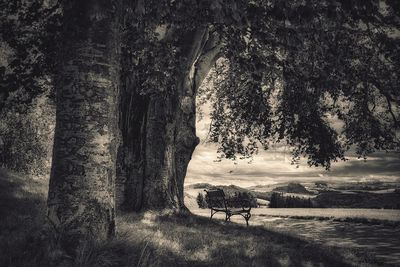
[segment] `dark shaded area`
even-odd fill
[[[0,266],[35,266],[36,259],[38,264],[42,264],[39,259],[42,255],[41,250],[44,246],[41,242],[42,228],[44,225],[44,221],[46,209],[45,194],[43,187],[44,181],[35,181],[31,179],[24,179],[15,174],[6,172],[0,168]]]

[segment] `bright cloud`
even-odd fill
[[[204,109],[204,118],[197,123],[197,135],[200,137],[201,141],[194,153],[187,172],[186,184],[205,182],[213,184],[222,184],[227,185],[232,184],[243,186],[265,185],[288,181],[312,181],[324,179],[329,180],[335,180],[340,179],[356,181],[377,179],[384,180],[400,180],[400,154],[390,153],[377,153],[372,156],[366,161],[360,160],[354,155],[348,155],[349,161],[332,163],[331,171],[327,171],[322,168],[310,167],[302,161],[299,166],[291,165],[291,157],[289,153],[289,149],[284,147],[277,147],[267,151],[261,151],[256,155],[251,163],[246,160],[239,160],[235,163],[229,160],[224,160],[217,162],[216,145],[205,142],[211,121],[207,114],[209,111],[209,106]]]

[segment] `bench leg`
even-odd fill
[[[213,212],[213,210],[211,210],[211,214],[210,219],[211,220],[213,216],[214,215],[218,212],[217,211]]]
[[[249,223],[248,222],[251,217],[251,214],[249,213],[245,215],[244,216],[244,217],[246,221],[247,226],[249,226]]]

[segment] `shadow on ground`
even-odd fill
[[[7,172],[0,168],[0,266],[28,266],[30,262],[24,262],[28,259],[32,259],[36,257],[37,251],[36,242],[43,226],[46,207],[45,203],[46,191],[45,181],[38,181],[15,174]]]
[[[247,227],[232,223],[226,223],[219,221],[210,221],[206,218],[192,215],[187,217],[165,216],[159,216],[148,214],[137,214],[125,215],[119,218],[119,225],[118,240],[127,246],[134,248],[141,248],[131,260],[140,266],[358,266],[362,265],[377,266],[382,266],[382,263],[370,258],[359,257],[350,251],[337,251],[333,249],[282,233],[273,232],[259,226],[253,226]]]

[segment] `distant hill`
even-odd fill
[[[312,197],[312,202],[314,207],[331,208],[375,208],[400,209],[400,191],[398,183],[385,183],[381,184],[375,183],[351,183],[345,182],[338,184],[325,186],[325,184],[314,184],[314,193],[308,190],[301,183],[293,183],[281,184],[269,191],[258,191],[259,187],[245,188],[233,185],[228,186],[224,185],[215,186],[207,183],[199,183],[186,186],[185,193],[193,199],[193,204],[196,204],[195,199],[198,193],[204,194],[204,189],[212,189],[219,188],[224,190],[225,194],[229,195],[233,195],[237,192],[245,192],[249,193],[256,198],[259,205],[263,206],[267,205],[265,201],[270,201],[273,192],[279,192],[291,196],[299,196],[305,198]],[[368,189],[373,189],[376,191],[366,191],[365,185],[369,185]]]
[[[289,183],[288,185],[274,188],[273,191],[277,192],[288,193],[305,194],[313,194],[307,190],[304,186],[299,183]]]
[[[208,183],[195,183],[197,184],[193,184],[186,186],[187,188],[198,189],[206,189],[211,188],[214,186]]]
[[[226,195],[232,192],[244,192],[253,193],[253,191],[234,185],[228,185],[230,186],[222,185],[212,185],[208,183],[198,183],[187,186],[186,188],[197,189],[218,189],[216,188],[223,189]]]

